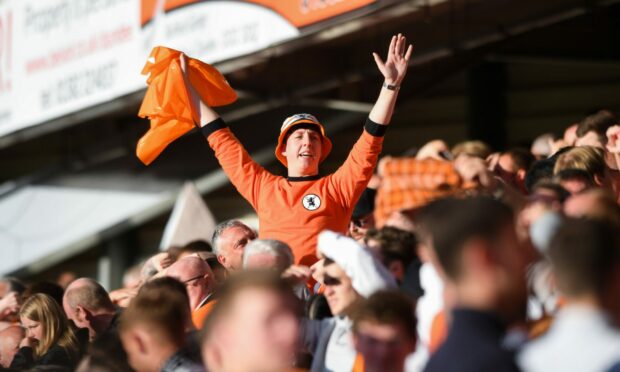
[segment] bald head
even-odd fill
[[[187,290],[190,302],[190,307],[193,312],[213,290],[214,284],[214,275],[209,265],[203,260],[194,256],[190,256],[178,260],[167,269],[166,275],[176,279],[185,285]]]
[[[114,311],[115,309],[107,291],[97,282],[89,278],[81,278],[72,282],[66,289],[63,299],[63,305],[75,310],[77,306],[81,306],[94,312],[105,311]]]
[[[18,351],[20,342],[24,338],[25,334],[23,328],[19,326],[10,326],[0,332],[0,366],[5,368],[9,368],[15,354]]]
[[[83,328],[88,329],[90,339],[94,339],[96,335],[108,329],[111,323],[111,319],[115,316],[116,310],[107,292],[100,284],[93,280],[88,278],[81,278],[72,282],[67,288],[63,297],[63,308],[68,318],[79,328]]]
[[[186,280],[199,275],[210,274],[211,270],[208,264],[203,260],[197,257],[193,256],[188,256],[190,257],[185,257],[177,261],[173,264],[167,269],[167,276],[173,277],[178,280],[182,282]]]

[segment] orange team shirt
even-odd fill
[[[345,233],[350,220],[353,208],[371,177],[382,148],[384,134],[387,127],[373,122],[367,118],[365,129],[344,163],[335,173],[322,177],[289,178],[275,175],[267,171],[253,160],[222,119],[217,119],[201,128],[223,169],[240,194],[249,202],[257,213],[259,220],[259,237],[263,239],[276,239],[287,243],[293,251],[296,263],[310,265],[316,261],[316,242],[318,234],[325,229]]]

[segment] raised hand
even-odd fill
[[[292,265],[286,269],[281,275],[283,279],[287,280],[296,284],[306,283],[310,278],[312,273],[310,268],[306,266],[300,265]]]
[[[413,50],[413,45],[410,44],[407,48],[406,39],[401,33],[392,37],[388,50],[387,59],[386,57],[385,63],[377,53],[373,53],[374,58],[378,68],[384,77],[387,84],[394,85],[400,85],[405,76],[410,58]]]
[[[201,127],[220,117],[217,113],[205,103],[192,85],[189,78],[188,71],[187,56],[182,52],[179,57],[179,62],[182,73],[184,79],[188,97],[190,102],[189,101],[192,111],[192,115],[195,123],[200,127]]]
[[[493,188],[497,183],[497,181],[492,173],[488,168],[486,161],[480,158],[465,156],[459,156],[454,162],[455,169],[461,176],[465,182],[474,182],[485,188]]]
[[[416,155],[416,159],[421,160],[427,159],[444,160],[448,160],[445,155],[449,153],[449,149],[447,144],[442,140],[432,140],[421,147]]]

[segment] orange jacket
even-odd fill
[[[253,161],[242,145],[220,118],[201,128],[220,164],[232,183],[243,197],[250,203],[257,213],[259,220],[259,237],[265,239],[276,239],[287,243],[294,253],[296,263],[310,265],[316,261],[316,240],[318,233],[325,229],[345,233],[354,207],[371,176],[381,150],[386,126],[377,124],[367,119],[365,129],[344,163],[335,173],[323,177],[289,178],[273,175]]]
[[[201,329],[207,317],[217,302],[217,300],[213,299],[194,311],[193,311],[191,315],[193,323],[197,330]]]

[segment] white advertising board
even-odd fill
[[[300,36],[300,28],[375,2],[375,0],[334,0],[328,1],[276,0],[215,1],[203,0],[0,0],[0,137],[110,100],[145,88],[145,79],[140,72],[153,46],[162,45],[183,51],[193,57],[212,63],[254,52],[281,41]]]

